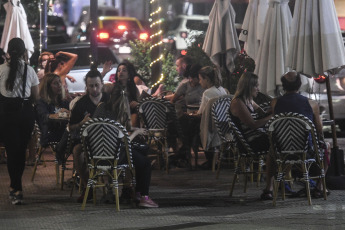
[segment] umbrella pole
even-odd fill
[[[332,100],[332,96],[331,92],[329,76],[325,78],[327,79],[326,80],[327,96],[329,108],[329,113],[330,119],[332,122],[331,128],[332,134],[333,144],[333,148],[338,148],[337,140],[336,129],[334,119],[334,113]]]
[[[344,154],[343,150],[339,149],[337,142],[336,129],[334,119],[334,115],[332,99],[330,84],[329,76],[326,77],[327,99],[328,97],[329,111],[330,119],[333,121],[331,127],[332,130],[333,146],[331,153],[331,156],[330,165],[327,171],[326,178],[326,183],[328,188],[330,189],[334,189],[334,190],[338,189],[342,190],[345,189],[345,177],[342,175],[344,170]]]

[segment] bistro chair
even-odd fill
[[[226,97],[222,97],[215,101],[212,106],[212,117],[217,129],[218,134],[220,138],[221,142],[220,153],[219,151],[217,162],[218,165],[216,177],[218,179],[220,171],[221,165],[221,160],[226,159],[230,161],[233,160],[235,164],[235,169],[237,164],[237,156],[233,154],[235,153],[234,146],[234,139],[232,135],[231,129],[229,125],[229,119],[230,121],[229,113],[231,98],[230,96]],[[215,153],[213,161],[213,167],[215,167],[216,155]]]
[[[275,161],[277,169],[274,182],[273,201],[273,205],[276,205],[279,185],[281,185],[282,195],[283,201],[285,198],[285,191],[284,184],[286,180],[285,176],[288,175],[293,166],[297,167],[303,174],[302,180],[305,184],[308,202],[309,205],[311,205],[310,187],[309,183],[310,179],[319,179],[323,187],[323,195],[325,200],[327,199],[323,158],[323,153],[319,148],[319,144],[314,125],[311,120],[301,114],[293,113],[282,113],[276,115],[270,119],[266,126],[267,127],[271,146],[272,157]],[[317,170],[312,171],[318,171],[316,176],[311,176],[309,172],[313,165]],[[309,145],[310,141],[312,142],[312,146]]]
[[[89,177],[85,194],[82,206],[82,210],[84,210],[90,188],[93,188],[93,200],[96,205],[96,188],[103,187],[103,188],[107,186],[103,181],[103,176],[106,176],[112,180],[110,185],[114,189],[116,206],[117,211],[120,211],[119,200],[119,186],[128,186],[133,189],[135,186],[135,170],[133,165],[130,140],[126,129],[120,124],[112,120],[99,118],[93,118],[83,125],[80,132],[81,134],[83,149],[86,154],[88,161]],[[129,171],[130,173],[131,180],[125,180],[126,172]],[[122,178],[122,182],[118,181],[121,176]]]
[[[169,156],[167,138],[168,124],[169,114],[171,110],[168,107],[165,101],[157,98],[148,97],[141,100],[138,106],[139,114],[144,124],[147,131],[148,138],[148,142],[149,146],[154,146],[157,148],[157,152],[156,156],[158,165],[161,166],[160,159],[162,158],[165,163],[165,168],[167,173],[169,173]]]
[[[254,152],[244,137],[241,132],[232,120],[229,113],[228,117],[229,121],[228,123],[234,138],[234,146],[235,156],[238,156],[237,163],[237,167],[236,165],[234,176],[229,195],[232,196],[234,187],[237,180],[239,174],[244,174],[244,193],[246,193],[248,176],[249,174],[253,182],[253,176],[256,172],[257,176],[257,186],[259,186],[261,178],[262,169],[264,164],[264,159],[267,153],[266,151],[258,152]],[[258,169],[254,171],[254,163],[258,165]]]
[[[55,166],[56,176],[56,184],[59,184],[59,166],[58,161],[56,158],[56,154],[55,150],[58,143],[59,142],[49,142],[47,146],[41,146],[40,143],[40,138],[41,132],[37,123],[35,123],[34,130],[34,134],[32,135],[38,135],[37,142],[38,148],[37,146],[36,160],[34,166],[33,172],[32,173],[31,180],[33,183],[38,166],[41,162],[45,168],[46,166],[46,162],[54,162]],[[53,160],[45,160],[43,154],[47,149],[49,149],[53,152],[54,158]]]

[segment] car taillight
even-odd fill
[[[187,38],[188,34],[187,32],[180,32],[180,36],[183,38]]]
[[[105,32],[101,32],[98,34],[98,38],[102,40],[103,39],[109,39],[109,33]]]
[[[128,28],[124,25],[118,25],[117,29],[118,28],[120,30],[126,30]]]
[[[142,40],[147,40],[149,36],[148,33],[140,33],[139,35],[139,39]]]

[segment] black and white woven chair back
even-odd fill
[[[255,154],[245,139],[241,132],[232,120],[230,116],[230,112],[228,110],[229,122],[229,126],[232,131],[233,136],[236,144],[239,150],[240,150],[240,154],[246,154],[255,155]],[[246,152],[243,152],[244,151]]]
[[[294,113],[282,113],[276,115],[270,119],[266,126],[271,137],[271,141],[278,154],[283,153],[302,153],[308,151],[308,138],[311,133],[311,131],[314,127],[313,123],[306,117],[300,114]]]
[[[214,121],[217,128],[218,133],[223,142],[229,142],[233,140],[231,128],[230,129],[229,122],[230,118],[229,116],[229,112],[228,112],[230,108],[231,98],[228,97],[224,98],[220,98],[212,104],[212,116]]]
[[[87,148],[89,159],[102,159],[104,160],[119,159],[119,155],[121,147],[123,144],[123,138],[128,138],[128,134],[124,127],[120,124],[112,120],[99,118],[93,118],[84,124],[81,129],[81,136]]]
[[[144,98],[140,103],[138,106],[139,113],[140,113],[143,119],[147,129],[166,129],[167,127],[167,115],[169,111],[168,107],[167,106],[163,100],[155,98]]]

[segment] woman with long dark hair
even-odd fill
[[[101,102],[98,106],[93,116],[94,117],[108,118],[116,121],[123,125],[129,131],[131,130],[130,113],[130,105],[127,96],[126,88],[119,84],[114,86],[114,87],[107,102]],[[136,201],[140,207],[157,208],[158,206],[149,196],[149,190],[151,179],[151,164],[149,159],[141,152],[136,149],[132,149],[133,163],[135,167],[136,177],[136,195],[135,197]],[[143,131],[142,129],[137,129],[131,134],[130,139],[132,139]]]
[[[116,71],[115,77],[115,81],[114,86],[108,89],[108,91],[111,91],[114,87],[115,85],[119,85],[125,88],[125,89],[129,103],[131,118],[130,116],[131,124],[134,127],[139,127],[139,119],[138,114],[136,108],[138,104],[139,91],[138,90],[134,81],[134,77],[137,75],[133,65],[128,61],[119,64]]]
[[[13,204],[21,204],[23,199],[22,186],[22,177],[25,166],[25,155],[28,142],[34,126],[34,111],[32,103],[38,98],[38,87],[39,81],[34,69],[26,64],[23,59],[26,51],[24,41],[19,38],[12,38],[8,45],[8,58],[7,62],[0,66],[0,113],[1,131],[7,130],[2,133],[7,155],[7,165],[10,178],[10,198]]]

